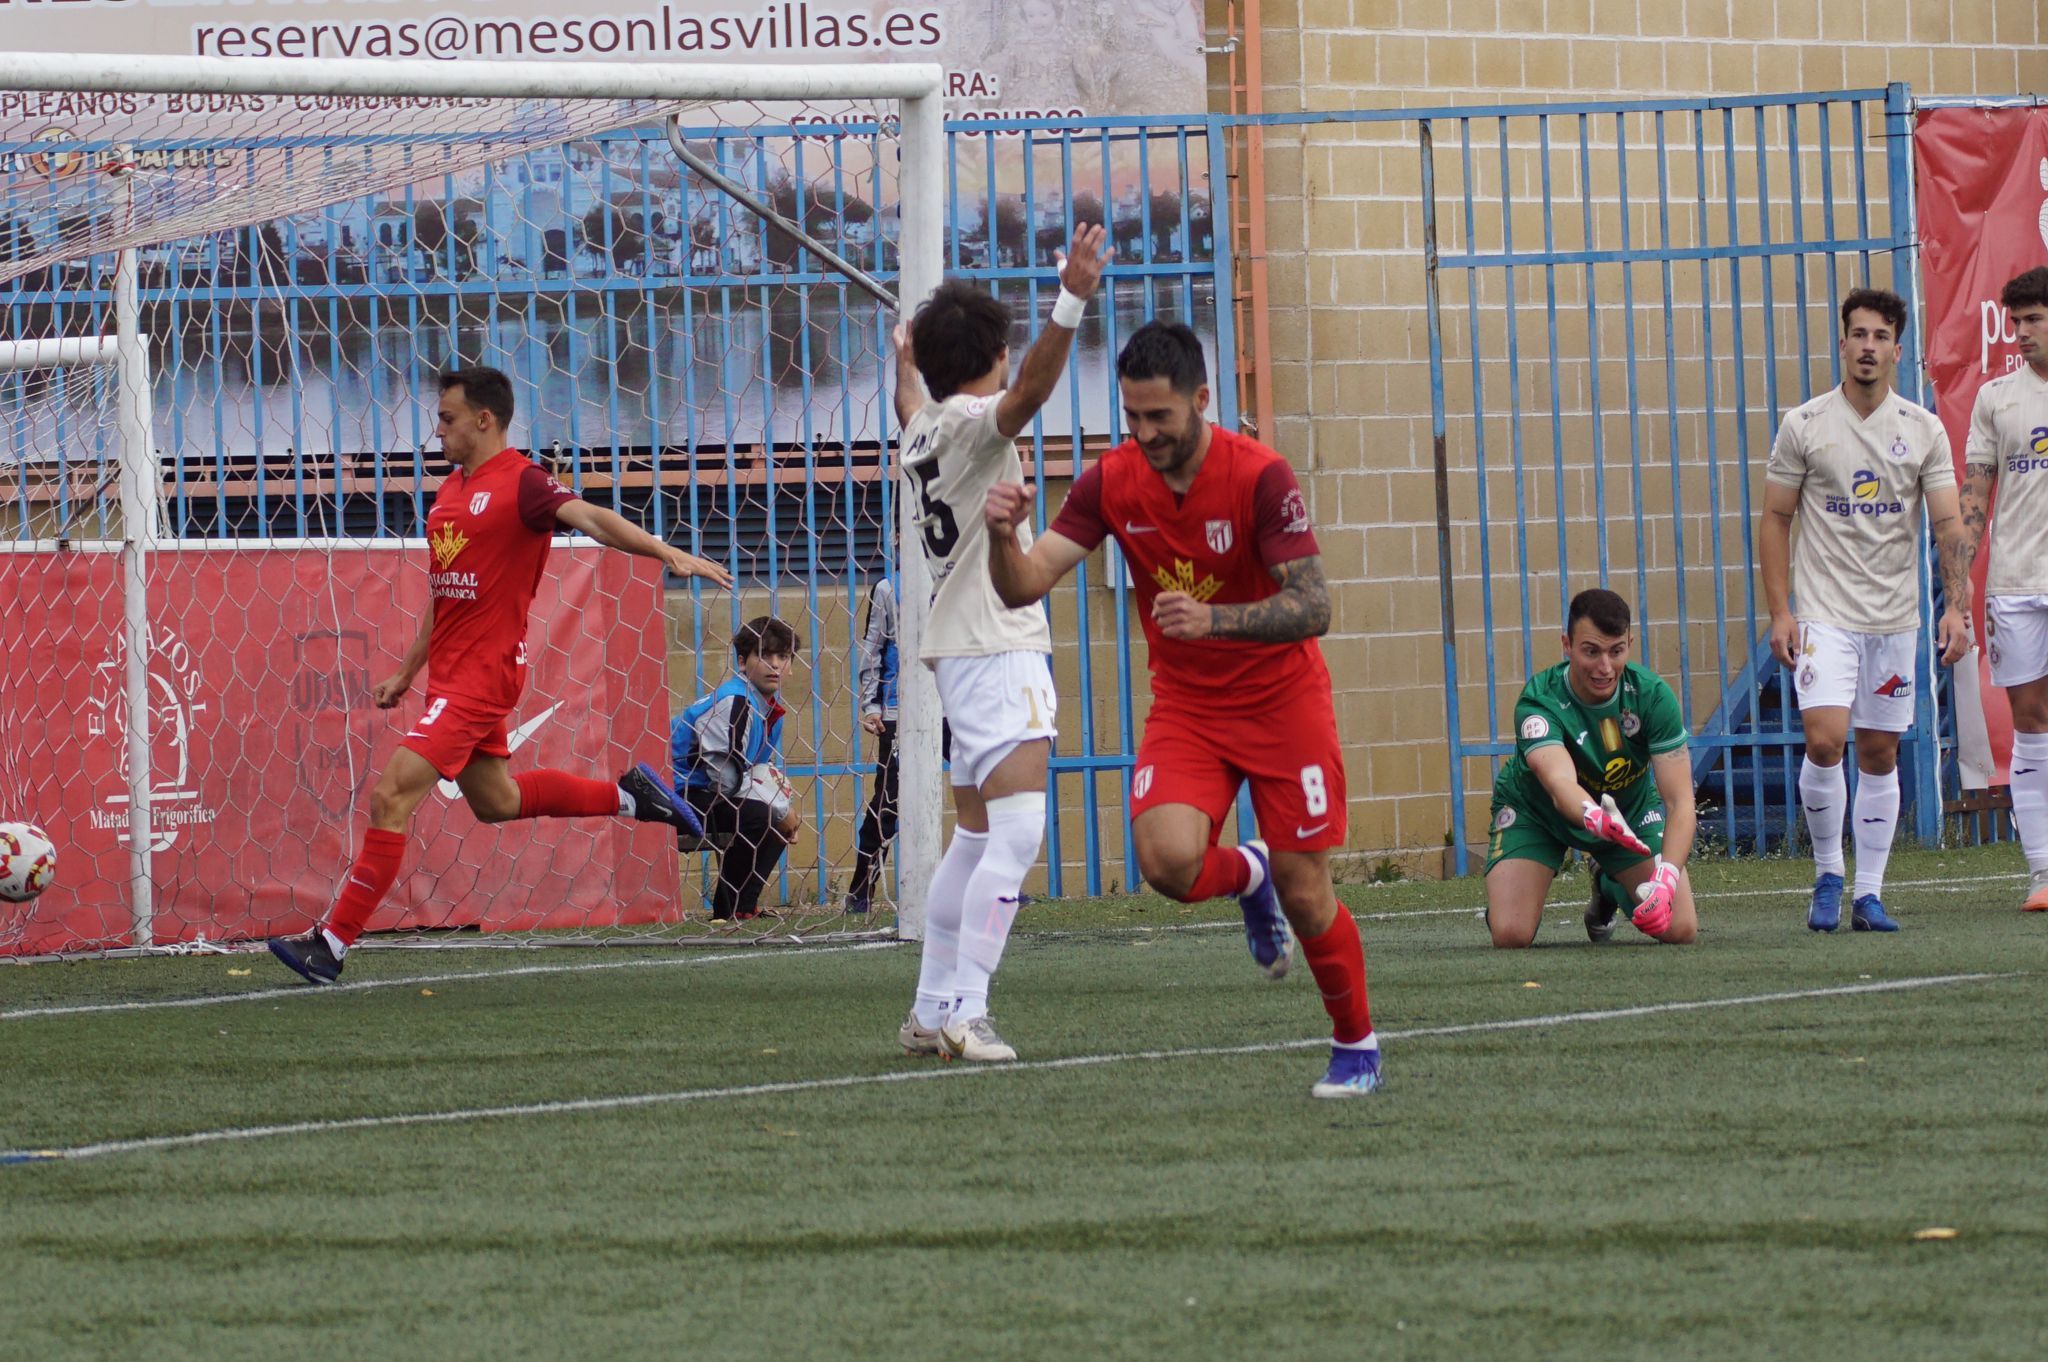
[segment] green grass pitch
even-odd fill
[[[892,1043],[917,968],[914,947],[358,953],[340,990],[298,989],[264,956],[0,967],[0,1149],[69,1155],[0,1166],[0,1358],[994,1359],[2007,1359],[2048,1357],[2048,920],[2018,913],[2022,863],[2009,848],[1896,856],[1888,901],[1906,929],[1894,937],[1806,932],[1800,863],[1701,865],[1703,940],[1693,948],[1587,944],[1577,921],[1584,877],[1563,880],[1535,951],[1493,952],[1475,918],[1477,880],[1347,890],[1362,925],[1390,1087],[1365,1101],[1311,1101],[1327,1030],[1306,970],[1276,986],[1257,977],[1224,903],[1189,911],[1154,898],[1041,904],[1026,910],[998,983],[994,1015],[1024,1062],[992,1070],[906,1059]]]

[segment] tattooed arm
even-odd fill
[[[1940,568],[1945,600],[1937,631],[1942,665],[1953,665],[1968,651],[1969,643],[1968,617],[1971,610],[1970,572],[1977,546],[1977,536],[1968,529],[1955,487],[1928,490],[1926,500],[1930,526],[1939,546]]]
[[[1174,639],[1233,638],[1278,643],[1297,641],[1326,634],[1331,622],[1331,601],[1318,554],[1279,563],[1268,570],[1282,590],[1260,601],[1211,607],[1182,592],[1164,592],[1153,600],[1153,616],[1165,637]]]

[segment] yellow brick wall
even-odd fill
[[[1417,125],[1404,123],[1273,131],[1263,146],[1274,428],[1261,433],[1302,469],[1338,597],[1328,649],[1349,758],[1352,872],[1390,853],[1412,873],[1438,873],[1450,824]],[[1265,110],[1279,112],[1835,90],[1908,82],[1916,95],[2004,94],[2048,90],[2048,19],[2037,0],[1744,0],[1267,0],[1260,6]],[[1680,272],[1676,293],[1679,430],[1645,436],[1644,496],[1671,506],[1669,451],[1678,449],[1692,616],[1713,591],[1703,455],[1709,425],[1724,451],[1746,434],[1759,468],[1771,434],[1706,412],[1700,305],[1726,307],[1726,275],[1702,294],[1697,269]],[[1484,727],[1475,505],[1464,279],[1445,279],[1444,311],[1454,478],[1456,608],[1468,645],[1460,654],[1467,735]],[[1593,501],[1584,272],[1558,271],[1560,352],[1582,357],[1559,368],[1566,427],[1564,513],[1579,564]],[[1517,294],[1523,411],[1542,413],[1541,430],[1524,432],[1532,465],[1530,547],[1534,568],[1556,561],[1543,279],[1522,270]],[[1610,507],[1629,505],[1626,416],[1619,267],[1595,277]],[[1541,167],[1532,120],[1512,128],[1509,168],[1517,244],[1541,242]],[[1646,408],[1662,402],[1662,313],[1655,272],[1636,273],[1636,322]],[[1678,568],[1668,512],[1646,535],[1650,616],[1670,621]],[[1552,148],[1561,248],[1589,244],[1578,225],[1576,148]],[[1882,126],[1867,126],[1860,154],[1838,123],[1833,167],[1841,195],[1860,155],[1882,200]],[[1791,263],[1777,266],[1779,387],[1797,393]],[[1612,117],[1591,127],[1590,196],[1610,206],[1616,199]],[[1492,535],[1497,620],[1519,621],[1511,534]],[[1497,161],[1482,159],[1474,231],[1482,245],[1500,240]],[[1556,659],[1557,588],[1536,591],[1533,656],[1540,665]],[[1689,632],[1695,665],[1710,681],[1717,643],[1741,658],[1749,642],[1704,624]],[[1736,198],[1753,223],[1756,189],[1747,114],[1737,127]],[[1494,516],[1514,495],[1502,472],[1508,433],[1496,415],[1487,432]],[[1439,196],[1461,194],[1455,122],[1438,125]],[[1497,274],[1482,284],[1482,354],[1496,355],[1504,301]],[[1519,637],[1500,638],[1500,704],[1510,705],[1522,679]],[[1484,831],[1486,765],[1468,767],[1468,836]],[[1506,410],[1509,366],[1494,359],[1482,365],[1487,411]],[[1628,160],[1632,199],[1654,198],[1655,159],[1639,150]],[[1694,165],[1687,150],[1671,157],[1675,204],[1692,205]],[[1615,586],[1635,595],[1633,531],[1610,560]],[[1740,486],[1724,482],[1721,529],[1740,540]],[[1590,245],[1619,245],[1619,212],[1598,213]],[[1673,674],[1677,640],[1667,627],[1647,660]],[[1463,238],[1462,204],[1440,200],[1446,244]],[[1721,195],[1718,124],[1709,124],[1709,196]],[[1630,216],[1632,244],[1655,241],[1653,209]],[[1746,366],[1752,412],[1761,409],[1762,355]],[[1721,579],[1738,614],[1747,582],[1739,570]],[[1820,170],[1818,152],[1801,159],[1811,198]],[[1690,241],[1697,225],[1674,212],[1673,240]],[[1732,360],[1712,365],[1721,394],[1735,378]],[[1655,136],[1646,119],[1629,126],[1632,148]],[[1775,240],[1793,225],[1782,207],[1771,214]],[[1808,285],[1825,290],[1825,267],[1808,265]],[[1766,146],[1784,135],[1781,118],[1765,127]],[[1801,225],[1810,236],[1820,229],[1816,204]],[[1473,124],[1475,139],[1496,136],[1492,121]],[[1210,3],[1210,22],[1221,32],[1224,6]],[[1675,121],[1670,135],[1690,141],[1690,124]],[[1552,136],[1576,143],[1569,119]],[[1890,230],[1880,209],[1870,230]]]

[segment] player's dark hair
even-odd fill
[[[1580,619],[1585,619],[1603,637],[1621,637],[1629,632],[1631,621],[1630,607],[1624,598],[1610,590],[1596,588],[1581,591],[1570,601],[1565,632],[1569,639]]]
[[[2000,297],[2001,305],[2011,312],[2027,306],[2048,306],[2048,267],[2037,267],[2019,274],[2003,287]]]
[[[964,280],[947,280],[915,312],[910,325],[911,346],[916,366],[934,400],[942,401],[991,371],[1006,348],[1013,318],[1007,307],[980,287]]]
[[[772,615],[762,615],[748,621],[734,636],[734,647],[740,660],[744,661],[758,654],[794,655],[801,646],[801,638],[790,624]]]
[[[1905,302],[1897,295],[1889,291],[1859,288],[1849,293],[1843,300],[1840,313],[1844,334],[1849,329],[1851,315],[1859,309],[1877,313],[1891,328],[1895,339],[1903,339],[1908,321],[1908,312]]]
[[[1139,381],[1164,377],[1178,395],[1190,396],[1207,383],[1206,364],[1200,341],[1193,330],[1184,324],[1155,321],[1139,327],[1130,337],[1117,358],[1118,378]]]
[[[513,390],[510,378],[503,372],[490,366],[469,366],[442,372],[438,379],[439,391],[443,394],[460,387],[464,398],[472,407],[492,413],[497,419],[501,430],[509,429],[515,410]]]

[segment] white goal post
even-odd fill
[[[909,310],[941,281],[945,224],[943,71],[931,63],[821,66],[494,61],[221,59],[99,54],[0,53],[0,91],[175,95],[314,96],[532,101],[537,104],[579,100],[645,102],[651,119],[676,102],[892,100],[900,114],[895,141],[901,218],[896,295]],[[128,770],[131,827],[148,828],[150,790],[148,556],[162,533],[157,514],[163,479],[153,447],[148,347],[139,328],[138,253],[200,226],[245,225],[274,216],[275,201],[255,197],[210,218],[186,204],[165,204],[161,221],[132,206],[129,214],[96,221],[74,254],[113,254],[115,335],[25,339],[11,330],[0,337],[0,371],[111,363],[120,377],[119,447]],[[898,935],[922,937],[926,888],[941,851],[942,807],[939,707],[930,672],[915,662],[929,604],[929,579],[917,543],[915,499],[902,497],[895,508],[900,552],[889,551],[900,575],[900,758]],[[129,837],[134,945],[151,945],[151,837]],[[893,452],[883,451],[884,477],[893,469]],[[118,189],[107,196],[118,211]]]

